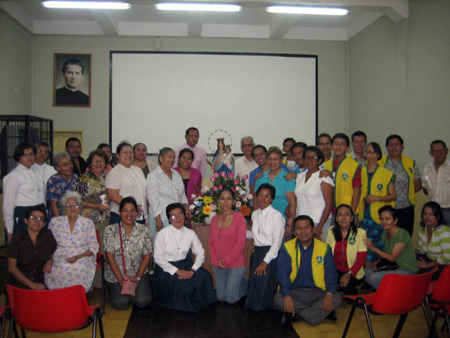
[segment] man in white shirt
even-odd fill
[[[434,201],[440,204],[444,217],[444,222],[448,225],[450,225],[450,159],[447,158],[448,153],[448,149],[444,141],[440,140],[436,140],[431,143],[429,154],[433,157],[433,161],[428,164],[424,167],[423,178],[423,188],[424,192],[428,197],[428,201]]]
[[[244,136],[241,140],[241,150],[244,156],[238,158],[235,162],[235,175],[240,177],[241,179],[247,175],[247,179],[245,181],[245,187],[249,193],[249,177],[251,172],[259,166],[254,160],[252,156],[252,152],[254,145],[254,139],[250,136]]]
[[[197,146],[199,139],[199,130],[195,127],[191,127],[186,130],[185,137],[186,143],[178,147],[175,151],[175,162],[174,167],[178,166],[178,160],[179,154],[182,149],[187,148],[191,149],[194,153],[194,159],[192,163],[192,167],[198,169],[201,173],[203,178],[206,171],[207,165],[206,154],[206,150],[198,146]]]

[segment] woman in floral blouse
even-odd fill
[[[87,160],[89,170],[80,176],[75,190],[80,193],[82,197],[83,205],[80,214],[93,222],[100,235],[100,243],[103,243],[103,235],[105,226],[109,224],[109,200],[106,195],[106,186],[105,188],[106,175],[105,171],[108,160],[107,156],[105,152],[97,149],[97,150],[91,152]],[[101,277],[100,270],[97,270],[94,282],[94,287],[101,287]]]
[[[105,274],[105,279],[109,288],[111,304],[115,308],[119,310],[123,310],[131,303],[139,307],[145,307],[150,304],[152,297],[150,279],[148,272],[152,250],[151,230],[146,226],[136,222],[136,218],[138,211],[138,206],[136,200],[132,197],[124,197],[120,203],[119,210],[122,221],[120,223],[110,225],[105,229],[104,248],[108,264]],[[121,235],[123,244],[123,254],[125,263],[126,275],[130,276],[134,276],[138,278],[139,283],[135,291],[135,297],[121,294],[124,274],[121,245]]]

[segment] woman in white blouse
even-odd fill
[[[36,150],[34,146],[26,143],[21,143],[16,148],[14,152],[14,160],[19,164],[9,174],[4,177],[3,182],[3,211],[5,228],[7,232],[7,239],[8,243],[11,241],[13,234],[16,235],[27,229],[25,218],[26,213],[29,207],[39,205],[45,206],[45,187],[42,178],[31,168],[35,160]]]
[[[188,209],[188,203],[184,189],[184,185],[180,174],[172,168],[175,162],[175,153],[171,148],[165,147],[160,150],[158,158],[159,166],[148,175],[147,180],[147,196],[150,206],[149,211],[151,219],[150,225],[153,233],[153,238],[155,238],[157,231],[160,231],[164,227],[168,226],[169,222],[165,212],[166,207],[172,203],[181,203],[185,209],[186,214],[190,215],[190,211]]]
[[[304,152],[304,160],[307,170],[297,175],[295,192],[297,201],[296,215],[309,215],[313,220],[315,225],[314,230],[314,236],[325,241],[328,233],[328,229],[331,223],[331,218],[329,218],[333,203],[334,185],[332,177],[325,175],[321,175],[320,165],[324,162],[324,156],[320,149],[314,146],[308,146]]]
[[[166,216],[170,221],[170,225],[162,229],[158,234],[155,241],[154,252],[154,259],[156,263],[154,277],[154,303],[167,308],[181,311],[198,312],[216,302],[216,294],[214,290],[211,275],[205,270],[201,266],[205,258],[205,252],[199,239],[193,230],[189,229],[184,226],[185,218],[185,210],[183,205],[179,203],[174,203],[167,206],[166,211]],[[188,255],[190,249],[196,258],[193,263]]]
[[[259,208],[252,215],[252,231],[255,247],[251,258],[248,293],[245,304],[246,307],[254,311],[264,311],[273,308],[273,298],[275,294],[277,285],[277,264],[278,252],[281,246],[285,230],[285,220],[282,214],[270,205],[275,197],[276,189],[268,183],[263,183],[258,188],[256,197],[258,201]]]
[[[110,199],[110,220],[111,224],[119,223],[121,219],[119,212],[119,206],[123,198],[129,196],[133,197],[136,201],[138,205],[138,211],[137,222],[143,224],[144,224],[147,213],[146,196],[146,183],[144,174],[141,169],[136,166],[132,165],[133,159],[133,152],[132,147],[129,143],[123,142],[117,146],[116,152],[119,163],[107,174],[105,186],[106,186],[108,198]]]

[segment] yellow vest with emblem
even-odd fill
[[[403,168],[407,174],[409,179],[408,190],[407,194],[408,196],[409,202],[410,202],[412,206],[414,206],[416,202],[416,197],[414,183],[414,177],[415,171],[414,169],[415,161],[407,157],[402,155],[401,158],[401,164]],[[378,162],[380,166],[385,167],[387,162],[387,156],[383,156],[383,158]],[[398,196],[398,191],[397,194]]]
[[[335,186],[335,206],[337,207],[342,204],[346,204],[351,206],[354,191],[353,186],[353,180],[357,170],[360,164],[351,158],[345,157],[338,166],[334,176]],[[333,172],[333,158],[324,163],[324,168],[332,172]],[[359,204],[355,214],[360,214],[360,202]]]
[[[347,242],[346,253],[347,263],[350,269],[356,261],[358,252],[367,252],[367,248],[362,240],[366,237],[366,231],[359,227],[356,236],[349,237]],[[333,254],[335,248],[336,242],[333,232],[334,226],[329,228],[327,236],[327,242],[331,249]],[[365,274],[364,269],[364,264],[357,273],[355,278],[359,279],[363,278]]]
[[[324,259],[329,247],[326,243],[314,238],[314,245],[311,263],[312,269],[312,275],[315,286],[326,291],[325,278]],[[300,267],[301,259],[301,251],[296,244],[298,240],[295,238],[283,244],[282,249],[284,249],[291,258],[291,266],[292,270],[290,276],[291,283],[296,279]]]
[[[368,167],[364,167],[361,172],[361,201],[364,206],[364,200],[365,196],[369,195],[376,196],[388,196],[388,188],[394,178],[394,174],[389,170],[383,167],[379,166],[375,170],[370,180],[369,178],[367,168]],[[380,220],[379,216],[378,211],[382,206],[386,205],[390,205],[395,208],[395,201],[388,202],[376,201],[369,204],[370,211],[370,216],[373,221],[380,224]],[[364,218],[364,209],[361,209],[361,213],[359,215],[359,219],[361,222]]]

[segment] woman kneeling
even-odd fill
[[[155,240],[155,251],[154,256],[156,265],[154,279],[154,303],[170,309],[181,311],[198,312],[217,301],[213,286],[211,275],[205,270],[201,266],[205,258],[204,250],[200,241],[194,231],[184,227],[185,217],[185,211],[183,205],[179,203],[174,203],[167,206],[166,211],[167,218],[169,219],[170,225],[159,231]],[[187,257],[190,249],[196,258],[194,263]]]

